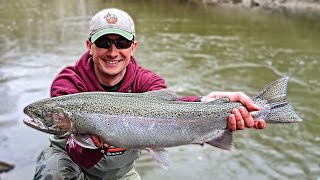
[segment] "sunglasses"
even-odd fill
[[[134,40],[128,40],[124,38],[121,38],[113,40],[108,38],[101,38],[97,39],[94,43],[97,47],[107,49],[109,49],[112,45],[113,44],[115,45],[117,49],[126,49],[130,47],[132,45],[133,41]]]

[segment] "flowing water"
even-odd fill
[[[67,1],[13,0],[11,1],[0,1],[0,92],[1,96],[0,107],[0,160],[15,164],[15,169],[0,176],[5,180],[31,179],[33,175],[37,156],[49,144],[48,135],[25,126],[22,121],[25,116],[22,111],[24,106],[36,100],[48,97],[50,85],[53,79],[64,66],[72,64],[86,51],[85,42],[91,17],[102,8],[116,7],[127,11],[135,21],[139,45],[136,57],[141,65],[156,72],[165,78],[169,86],[181,96],[188,95],[205,95],[212,91],[242,91],[253,97],[267,85],[280,77],[289,76],[288,98],[304,121],[298,124],[280,125],[269,124],[265,130],[246,130],[235,133],[235,151],[225,151],[205,145],[204,147],[193,145],[169,148],[170,167],[167,171],[160,168],[146,152],[137,163],[137,169],[144,180],[181,179],[187,180],[204,179],[320,179],[320,124],[316,113],[319,109],[320,81],[319,75],[320,69],[320,17],[309,17],[279,14],[250,10],[226,9],[214,7],[205,7],[170,1],[151,1],[71,0]]]

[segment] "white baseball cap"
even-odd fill
[[[133,40],[135,36],[135,30],[134,23],[131,17],[125,12],[121,10],[113,8],[109,8],[111,9],[105,9],[97,13],[91,20],[89,31],[89,39],[93,42],[94,42],[100,37],[107,34],[116,34],[120,35],[129,40]]]

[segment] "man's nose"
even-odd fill
[[[116,46],[112,43],[111,47],[107,49],[107,55],[111,57],[117,57],[118,55],[118,50]]]

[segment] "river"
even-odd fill
[[[139,45],[136,56],[139,63],[163,76],[171,89],[175,90],[180,96],[189,95],[205,95],[212,91],[241,91],[251,96],[257,95],[266,85],[279,78],[289,76],[288,99],[304,121],[297,124],[270,124],[263,130],[249,129],[235,133],[234,141],[236,150],[229,152],[205,145],[204,147],[192,145],[169,148],[170,168],[166,170],[161,169],[146,152],[137,163],[137,169],[144,180],[177,179],[191,180],[232,179],[320,179],[320,124],[316,113],[320,106],[319,96],[320,92],[320,30],[320,17],[308,17],[259,11],[198,6],[174,1],[153,1],[71,0],[67,1],[59,0],[52,1],[30,0],[10,1],[0,1],[0,92],[1,96],[0,107],[0,160],[15,164],[15,168],[11,171],[1,175],[2,180],[32,179],[34,171],[36,159],[42,149],[49,145],[48,135],[28,127],[21,122],[25,116],[22,111],[24,106],[34,101],[48,97],[51,82],[63,67],[73,64],[86,51],[85,42],[91,17],[102,8],[116,7],[127,11],[135,21]]]

